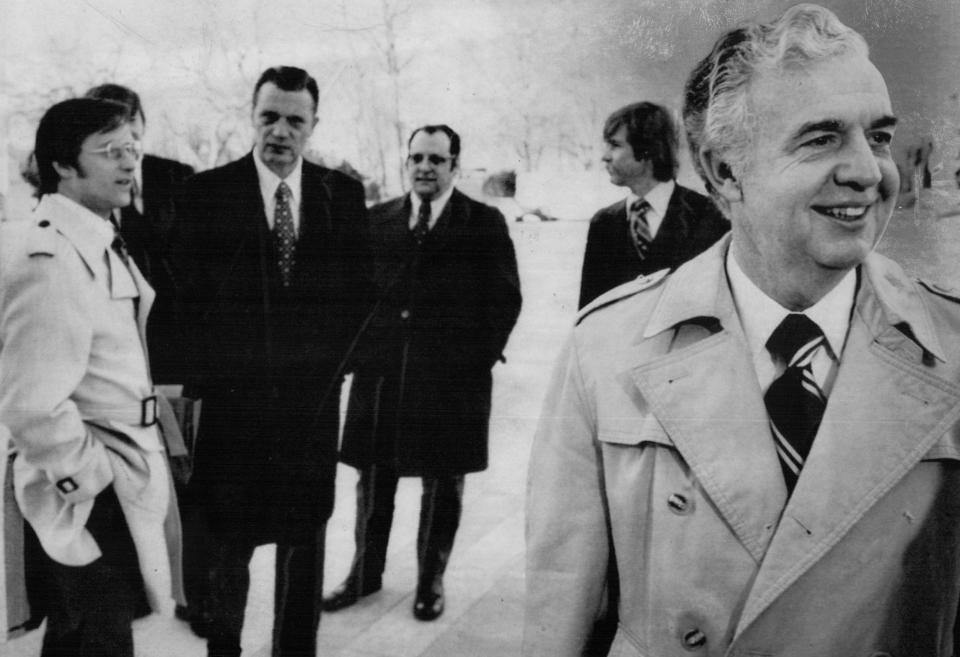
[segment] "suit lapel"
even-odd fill
[[[669,256],[672,250],[679,247],[674,245],[682,245],[688,233],[688,227],[686,217],[688,213],[685,202],[682,197],[679,185],[675,185],[663,220],[651,244],[651,249]]]
[[[454,188],[450,198],[424,242],[424,248],[428,251],[438,251],[443,249],[445,244],[454,236],[459,228],[469,220],[469,208],[464,195]]]
[[[870,290],[865,290],[869,298],[855,312],[833,391],[815,441],[751,591],[739,623],[738,634],[754,621],[776,598],[822,558],[887,492],[905,476],[960,418],[960,387],[936,376],[923,364],[924,350],[888,322],[878,325],[878,305]]]
[[[155,291],[143,276],[135,263],[131,259],[129,270],[139,294],[139,300],[136,305],[137,311],[137,319],[138,329],[142,343],[147,351],[146,333],[146,329],[148,317],[156,296]]]

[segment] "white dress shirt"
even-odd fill
[[[255,163],[266,217],[269,228],[273,230],[275,221],[276,193],[280,182],[285,182],[289,188],[291,193],[290,203],[295,233],[299,236],[299,227],[301,214],[302,188],[301,183],[303,157],[299,158],[294,168],[286,178],[281,179],[262,162],[258,155],[254,154],[253,158]]]
[[[651,207],[647,212],[645,216],[652,240],[655,237],[664,219],[675,185],[673,179],[665,182],[660,182],[643,197]],[[642,198],[631,192],[626,199],[626,206],[628,213],[631,204]]]
[[[429,229],[433,229],[443,211],[453,192],[454,187],[450,186],[444,193],[430,201],[431,209],[431,213],[429,223]],[[411,204],[411,214],[409,220],[409,226],[412,231],[417,223],[419,210],[423,200],[414,192],[410,192]]]
[[[729,250],[726,257],[726,271],[735,305],[752,357],[761,390],[765,393],[770,384],[784,371],[787,365],[775,359],[766,347],[766,343],[776,328],[791,311],[781,305],[758,288],[741,269]],[[817,349],[811,363],[813,375],[824,394],[828,396],[834,381],[850,324],[857,287],[857,273],[852,268],[837,285],[815,304],[802,312],[820,327],[826,337],[826,345]]]

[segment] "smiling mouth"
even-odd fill
[[[836,220],[852,222],[863,218],[868,212],[869,206],[837,206],[833,207],[813,206],[815,211]]]

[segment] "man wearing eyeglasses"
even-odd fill
[[[444,611],[443,577],[460,520],[465,473],[484,470],[488,464],[487,439],[492,387],[491,370],[501,356],[522,304],[515,252],[503,217],[497,210],[473,200],[453,187],[459,168],[460,136],[446,125],[427,125],[412,132],[406,166],[411,193],[371,208],[371,229],[381,301],[367,340],[369,360],[356,372],[351,390],[340,460],[361,471],[357,489],[356,550],[351,570],[344,582],[324,600],[324,610],[336,611],[381,588],[399,476],[421,476],[423,485],[417,546],[418,582],[412,613],[418,620],[432,621]]]
[[[211,621],[205,629],[210,657],[238,657],[249,583],[248,565],[257,545],[276,543],[274,655],[308,657],[315,653],[322,587],[325,525],[333,506],[339,422],[340,364],[370,304],[372,282],[363,185],[342,173],[307,162],[302,154],[318,121],[318,82],[303,69],[278,65],[264,71],[254,87],[251,117],[256,136],[252,152],[234,162],[196,175],[186,184],[182,214],[178,209],[177,259],[189,268],[185,318],[197,342],[192,354],[195,376],[187,394],[203,400],[194,473],[188,489],[188,505],[201,508],[209,524],[209,599],[189,601],[191,605],[206,602]]]
[[[14,480],[17,502],[29,525],[28,550],[39,587],[31,593],[47,619],[42,656],[133,657],[131,622],[144,590],[152,610],[172,615],[172,586],[178,577],[170,559],[177,551],[164,528],[176,526],[176,510],[159,430],[143,331],[155,294],[129,257],[110,220],[113,209],[129,204],[134,170],[141,153],[122,105],[104,100],[72,99],[52,106],[40,121],[35,142],[41,195],[32,221],[0,223],[0,423],[10,428],[16,453]]]

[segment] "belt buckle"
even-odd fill
[[[141,401],[141,416],[140,425],[144,427],[149,427],[154,425],[157,423],[158,413],[158,404],[157,397],[155,394],[144,398]]]

